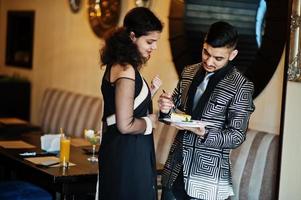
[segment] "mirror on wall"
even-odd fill
[[[116,26],[118,22],[120,13],[120,0],[89,0],[88,10],[89,18],[90,25],[93,31],[98,37],[102,37],[106,31],[107,31]]]
[[[34,27],[35,11],[15,11],[11,10],[7,12],[7,24],[6,41],[5,64],[10,67],[19,67],[27,69],[32,69],[33,59],[33,55],[34,33]]]
[[[240,34],[238,46],[239,54],[234,63],[248,78],[254,82],[255,88],[254,97],[258,96],[268,83],[275,71],[282,55],[286,39],[287,31],[288,7],[288,2],[284,0],[273,1],[269,0],[244,0],[240,1],[232,0],[225,1],[215,0],[171,0],[169,16],[169,37],[173,60],[179,75],[185,65],[196,63],[201,60],[201,47],[205,34],[208,30],[210,25],[215,22],[221,20],[226,21],[237,27]]]

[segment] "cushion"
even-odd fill
[[[100,97],[90,96],[67,91],[53,88],[48,88],[45,92],[42,102],[40,112],[40,125],[45,133],[58,133],[61,127],[67,135],[71,135],[77,137],[84,137],[83,135],[84,129],[90,129],[99,130],[101,125],[102,105],[102,101]]]
[[[264,132],[260,131],[250,130],[247,132],[247,136],[246,140],[239,148],[232,150],[231,155],[233,184],[235,196],[231,197],[231,200],[237,200],[241,199],[246,200],[272,200],[276,199],[277,189],[278,160],[279,142],[279,136],[274,134]]]

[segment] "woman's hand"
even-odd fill
[[[152,79],[150,87],[151,94],[152,98],[156,93],[162,84],[162,82],[160,78],[159,79],[159,75],[157,75]]]
[[[166,93],[164,90],[163,92],[160,96],[158,100],[158,105],[161,112],[166,114],[174,107],[174,103],[173,103],[171,94],[170,93]]]

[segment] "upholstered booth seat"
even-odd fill
[[[233,184],[235,196],[232,197],[231,200],[275,200],[277,192],[278,164],[279,142],[279,136],[277,135],[259,131],[249,130],[247,134],[246,140],[240,147],[236,149],[231,152],[232,170]]]
[[[40,120],[39,124],[45,133],[57,133],[61,127],[67,135],[71,135],[75,137],[83,137],[84,129],[90,129],[99,130],[101,125],[102,105],[102,101],[100,97],[92,96],[81,94],[59,89],[49,88],[45,90],[41,105],[39,116],[40,116]]]
[[[18,181],[2,181],[4,182],[0,182],[0,199],[3,200],[51,200],[53,199],[50,193],[43,189],[39,187],[28,182]]]

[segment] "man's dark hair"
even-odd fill
[[[219,22],[216,22],[211,25],[209,30],[205,38],[205,41],[203,41],[209,44],[209,45],[215,48],[220,47],[224,47],[231,48],[235,49],[237,44],[238,38],[238,33],[236,29],[233,26],[226,22],[221,21],[217,21]]]

